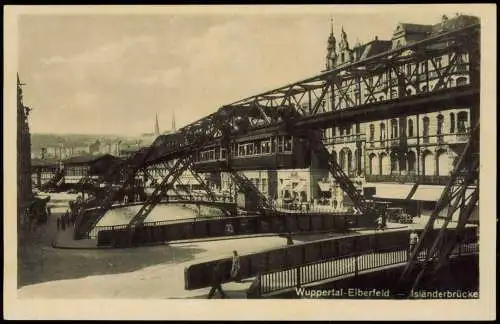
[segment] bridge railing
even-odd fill
[[[370,271],[387,267],[403,264],[407,262],[408,254],[408,249],[398,245],[379,249],[375,251],[368,251],[363,254],[355,253],[339,257],[334,257],[276,271],[259,274],[258,281],[258,292],[260,296],[287,290],[334,279],[346,277],[353,277],[357,276],[362,272]],[[459,256],[467,254],[479,253],[479,247],[478,243],[473,242],[458,244],[452,253],[452,256]],[[420,252],[419,259],[424,261],[429,251],[429,247]]]
[[[251,216],[225,217],[218,219],[197,219],[191,222],[185,221],[154,226],[146,226],[138,227],[132,232],[128,229],[112,229],[99,231],[97,238],[98,246],[126,247],[131,245],[130,236],[133,235],[133,245],[140,245],[190,239],[211,238],[245,235],[273,234],[327,232],[343,232],[357,223],[357,219],[364,215],[332,214],[328,213],[322,214],[292,214],[280,213],[276,214]]]
[[[210,220],[219,220],[227,218],[227,216],[211,216],[209,217],[199,217],[179,219],[174,219],[158,221],[144,222],[141,226],[148,227],[154,227],[172,224],[183,223],[187,223],[203,221]],[[100,231],[115,231],[122,230],[127,228],[128,224],[119,224],[121,225],[95,226],[90,232],[88,238],[97,238]]]
[[[253,278],[259,274],[284,271],[293,271],[296,267],[319,262],[323,260],[328,260],[369,253],[389,247],[399,246],[401,250],[408,248],[409,230],[383,232],[383,234],[372,233],[368,234],[354,234],[346,236],[329,238],[315,241],[290,245],[275,249],[253,253],[246,255],[240,255],[240,278]],[[230,257],[191,265],[185,269],[185,289],[189,290],[210,287],[212,283],[212,272],[215,265],[219,264],[224,271],[225,275],[222,282],[228,282],[232,281],[230,274],[232,259]],[[477,243],[477,231],[475,227],[468,227],[464,233],[463,243]],[[453,238],[453,230],[446,230],[446,238]],[[437,235],[438,230],[434,230],[431,235]],[[282,279],[286,281],[292,282],[292,279]]]

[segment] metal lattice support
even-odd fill
[[[141,225],[156,205],[160,202],[162,197],[164,197],[167,191],[169,186],[177,180],[184,171],[188,168],[190,161],[190,157],[185,157],[177,160],[173,167],[169,170],[168,174],[164,177],[161,183],[157,186],[152,194],[137,213],[131,220],[127,227],[128,228],[134,228]]]
[[[44,188],[44,189],[52,187],[57,187],[59,182],[64,178],[65,173],[64,168],[58,168],[55,174],[54,175],[48,182],[41,186]]]
[[[198,183],[202,186],[203,189],[207,194],[210,200],[214,201],[215,202],[217,200],[216,195],[213,191],[200,176],[194,169],[194,165],[195,164],[191,163],[190,164],[188,167],[189,170]]]
[[[269,210],[274,211],[275,209],[273,205],[267,199],[254,184],[253,182],[248,179],[245,175],[233,169],[228,165],[228,171],[231,177],[238,187],[245,192],[251,194],[256,200],[257,204],[257,208],[261,210]]]
[[[457,243],[461,242],[463,230],[479,198],[478,180],[479,174],[479,154],[477,154],[479,133],[479,121],[472,131],[470,138],[455,167],[450,177],[449,181],[435,207],[417,245],[411,253],[407,264],[402,273],[400,280],[400,286],[403,288],[410,286],[409,291],[415,289],[426,272],[430,270],[435,272],[445,265],[451,252]],[[443,224],[440,231],[432,243],[422,267],[418,273],[414,281],[409,285],[409,278],[413,270],[419,262],[417,257],[423,249],[429,244],[430,234],[434,227],[435,222],[438,218],[443,218]],[[459,211],[458,221],[455,230],[455,234],[451,240],[445,241],[445,232],[454,214]],[[430,261],[433,257],[438,257],[438,261],[437,265],[433,267]],[[438,215],[447,207],[446,215],[442,217]],[[472,192],[467,195],[467,189],[471,189]]]
[[[375,206],[368,204],[361,193],[356,188],[350,178],[345,173],[335,159],[330,155],[321,138],[321,134],[316,131],[308,131],[308,137],[312,150],[318,155],[328,156],[328,167],[331,174],[341,188],[349,197],[353,202],[356,208],[365,215],[373,215],[377,213]]]

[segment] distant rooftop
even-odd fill
[[[40,159],[42,158],[34,158],[32,159],[31,160],[31,165],[34,166],[55,166],[59,164],[59,160],[58,159],[48,158]]]
[[[71,157],[63,161],[65,165],[66,164],[79,164],[92,163],[103,158],[107,156],[113,157],[114,158],[115,157],[109,154],[99,154],[97,155],[84,155]]]

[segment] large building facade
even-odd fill
[[[468,138],[471,125],[470,108],[443,106],[430,113],[422,114],[408,113],[395,118],[332,127],[325,130],[324,138],[329,150],[350,177],[360,176],[368,182],[414,182],[418,179],[421,183],[436,184],[446,184],[446,178],[452,170],[455,162]],[[361,80],[355,76],[343,78],[342,86],[329,93],[329,97],[335,96],[341,109],[345,109],[363,104],[431,92],[441,80],[440,76],[446,71],[447,75],[445,89],[470,84],[469,55],[465,50],[458,55],[454,53],[438,55],[417,61],[411,60],[408,64],[398,66],[402,71],[392,70]],[[341,40],[337,48],[333,30],[328,41],[327,68],[334,69],[431,37],[436,34],[478,22],[478,18],[466,16],[458,16],[451,19],[444,17],[441,23],[434,25],[399,24],[395,29],[392,40],[384,41],[376,39],[364,45],[358,45],[351,49],[345,31],[341,31]],[[401,88],[399,78],[409,78],[405,88]],[[326,100],[326,110],[332,109]],[[415,55],[409,50],[408,56]]]
[[[323,141],[329,152],[359,189],[372,186],[379,195],[384,190],[397,196],[398,189],[406,192],[400,196],[404,199],[411,189],[411,184],[431,185],[435,192],[422,199],[434,201],[438,199],[467,141],[474,122],[474,108],[461,105],[434,105],[425,113],[409,110],[396,117],[332,125],[323,129]],[[457,14],[454,18],[442,17],[442,21],[434,25],[398,24],[389,40],[375,39],[365,44],[357,44],[351,47],[346,31],[342,27],[339,43],[332,30],[327,42],[326,71],[337,70],[339,82],[332,86],[322,99],[300,102],[304,110],[319,103],[324,112],[352,109],[365,105],[383,104],[388,101],[398,101],[412,96],[431,97],[436,89],[450,89],[471,84],[470,52],[467,47],[457,48],[442,42],[432,43],[425,48],[427,55],[419,55],[411,49],[398,54],[402,62],[391,68],[367,68],[362,62],[369,59],[445,33],[479,23],[479,18]],[[306,167],[274,170],[240,170],[264,194],[277,200],[295,197],[302,201],[313,201],[327,198],[332,205],[343,198],[338,185],[325,168],[311,161]],[[248,148],[243,143],[232,150],[239,154],[255,154],[255,147]],[[222,174],[221,189],[226,190],[232,186],[229,176]],[[357,66],[362,72],[357,74],[350,66]],[[280,146],[276,139],[270,146]]]

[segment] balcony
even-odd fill
[[[328,144],[337,144],[361,141],[365,139],[365,135],[363,134],[354,134],[350,135],[336,136],[331,138],[327,138],[323,141]]]
[[[462,133],[446,134],[441,134],[429,136],[423,136],[421,139],[421,143],[424,144],[437,144],[441,145],[452,144],[456,144],[467,143],[469,139],[469,133],[467,132],[460,132]]]
[[[423,176],[408,174],[410,175],[366,175],[365,177],[367,182],[376,182],[399,183],[414,183],[418,181],[420,184],[439,185],[446,185],[450,178],[449,176]]]
[[[390,147],[395,147],[399,146],[400,142],[401,141],[397,138],[395,139],[391,139],[387,140],[389,148]]]

